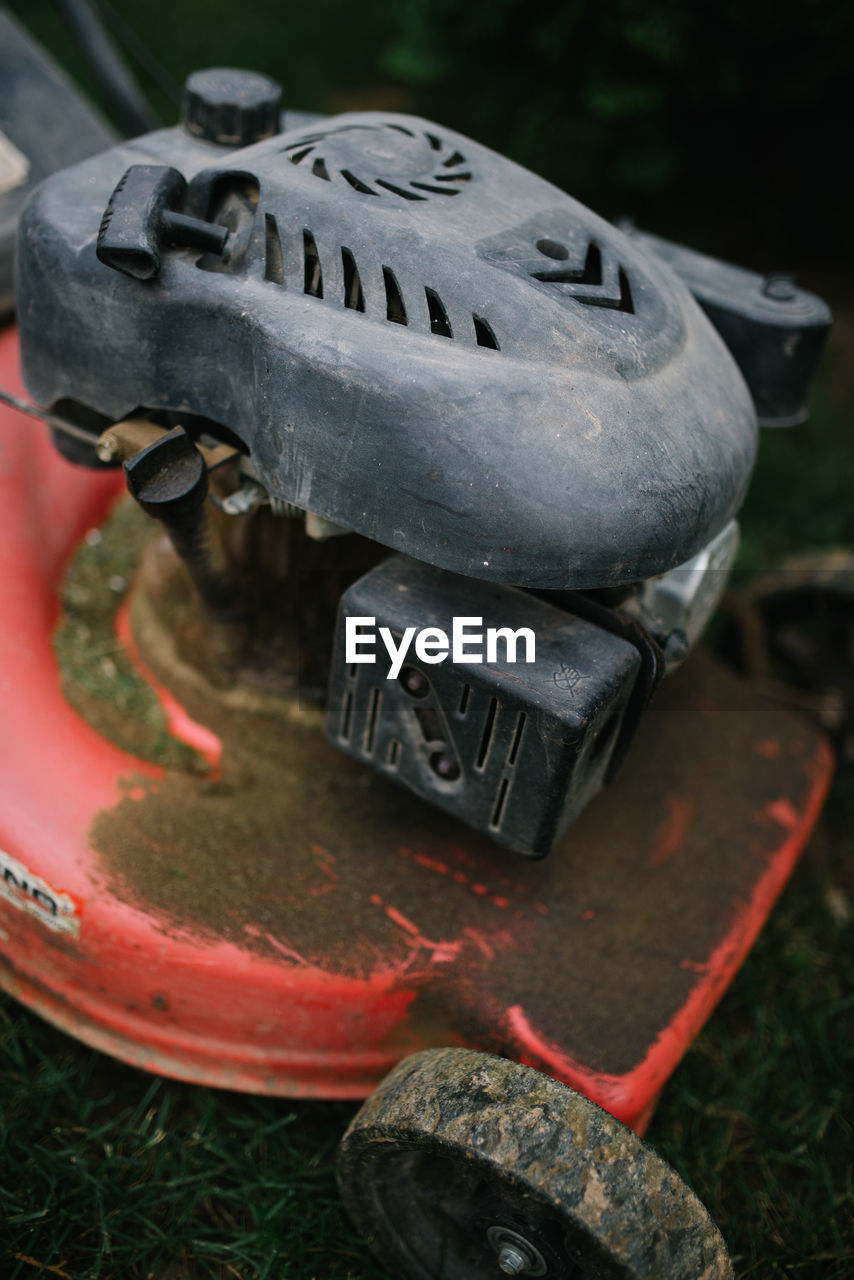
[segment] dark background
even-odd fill
[[[631,214],[639,224],[733,258],[760,270],[807,269],[828,274],[848,269],[851,173],[849,138],[851,52],[854,47],[854,5],[844,0],[720,0],[712,6],[677,0],[473,0],[321,1],[301,5],[264,0],[113,0],[113,7],[99,6],[115,30],[128,26],[178,82],[200,66],[226,63],[264,71],[283,82],[290,106],[327,112],[354,107],[412,110],[469,134],[532,168],[609,217]],[[84,65],[52,0],[12,0],[10,7],[79,77]],[[174,109],[143,69],[140,78],[166,123],[174,119]]]

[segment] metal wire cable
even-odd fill
[[[90,445],[95,445],[96,438],[92,433],[77,425],[44,410],[0,389],[0,402],[29,416],[35,418],[48,424],[51,428]]]

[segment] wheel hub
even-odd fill
[[[495,1225],[487,1229],[487,1241],[497,1256],[498,1266],[502,1273],[513,1276],[546,1276],[548,1268],[543,1256],[530,1242],[517,1233],[504,1226]]]

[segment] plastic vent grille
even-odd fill
[[[345,308],[406,327],[413,324],[415,316],[424,321],[423,327],[434,335],[497,351],[500,345],[489,320],[471,311],[468,322],[452,321],[446,304],[437,289],[429,285],[411,289],[406,297],[394,269],[384,263],[371,291],[361,270],[355,252],[348,246],[338,246],[339,262],[332,264],[322,258],[315,235],[308,227],[302,231],[301,266],[298,276],[287,277],[282,241],[275,215],[264,213],[264,275],[266,280],[285,287],[297,287],[307,296],[341,305]],[[336,289],[330,289],[327,279],[334,265]]]
[[[472,173],[463,155],[443,142],[439,135],[431,132],[417,132],[398,124],[389,123],[380,125],[348,125],[307,135],[284,148],[290,162],[308,169],[315,177],[328,182],[344,182],[359,194],[375,197],[393,197],[396,201],[420,202],[433,198],[446,198],[458,195],[472,179]]]

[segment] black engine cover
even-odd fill
[[[48,180],[31,200],[21,220],[17,292],[25,377],[34,398],[90,422],[93,409],[105,424],[140,410],[173,410],[243,442],[252,469],[271,495],[438,567],[482,579],[546,588],[593,587],[645,578],[685,561],[719,531],[741,504],[755,456],[757,423],[750,394],[725,344],[677,276],[654,254],[540,178],[458,134],[424,120],[381,112],[339,116],[234,150],[166,129],[120,146]],[[174,203],[141,280],[97,259],[96,244],[103,213],[123,175],[133,165],[168,166],[179,174],[149,209],[124,209],[129,225],[163,215],[163,199]],[[215,225],[210,242],[226,244],[221,255],[179,240],[190,218]]]

